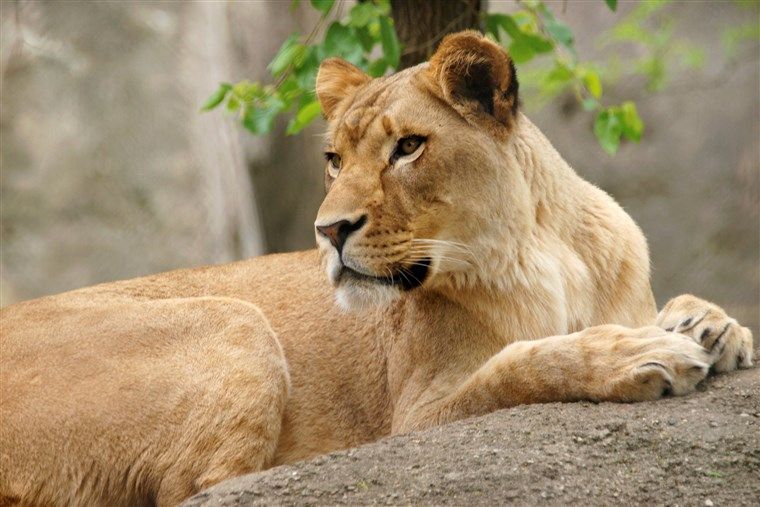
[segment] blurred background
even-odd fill
[[[4,2],[0,3],[0,301],[1,305],[98,283],[178,268],[230,261],[267,253],[314,247],[313,219],[323,195],[321,119],[296,136],[285,136],[286,120],[279,118],[271,135],[256,138],[222,110],[200,113],[200,106],[221,81],[272,80],[266,67],[290,33],[310,33],[320,14],[305,1],[294,8],[289,1],[209,2]],[[732,41],[729,34],[760,20],[757,2],[707,1],[671,2],[657,13],[673,33],[666,51],[687,43],[689,65],[670,65],[665,85],[613,72],[637,58],[637,47],[615,47],[604,42],[619,21],[637,8],[638,2],[620,2],[614,13],[600,0],[546,2],[575,35],[575,49],[584,59],[606,62],[605,96],[618,101],[634,99],[646,127],[640,144],[624,143],[614,157],[603,151],[592,132],[593,119],[568,92],[548,98],[530,87],[531,67],[523,69],[525,110],[579,174],[612,194],[642,227],[650,242],[655,294],[660,305],[673,296],[688,292],[715,301],[758,333],[760,318],[760,46],[755,39]],[[489,0],[488,12],[511,12],[521,7],[517,2]]]

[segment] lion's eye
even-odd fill
[[[396,148],[391,157],[391,162],[395,162],[398,158],[414,154],[421,146],[425,141],[425,137],[414,135],[401,138],[398,142]]]
[[[420,138],[416,137],[408,137],[400,140],[399,145],[399,151],[404,155],[409,155],[415,152],[422,142]]]
[[[327,152],[325,156],[328,162],[328,171],[331,177],[336,178],[341,168],[342,162],[341,156],[337,153]]]

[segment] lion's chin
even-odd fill
[[[404,292],[413,290],[423,285],[428,279],[431,272],[431,259],[425,258],[412,265],[398,269],[387,276],[377,276],[368,274],[338,262],[328,263],[328,277],[336,289],[336,300],[341,308],[351,311],[361,311],[386,307],[395,300]]]
[[[386,307],[401,296],[401,291],[393,286],[380,284],[365,280],[347,279],[343,279],[336,289],[336,301],[341,308],[350,312],[359,313]]]

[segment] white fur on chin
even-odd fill
[[[335,295],[338,306],[345,311],[355,313],[360,313],[387,307],[401,295],[399,289],[388,285],[376,284],[369,282],[359,282],[353,281],[344,281],[336,290]]]

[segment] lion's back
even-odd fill
[[[120,505],[151,503],[164,494],[160,478],[178,467],[193,468],[178,474],[191,478],[182,495],[192,494],[193,481],[202,478],[218,445],[225,445],[220,432],[235,440],[235,428],[228,428],[220,410],[233,396],[239,412],[246,414],[246,434],[278,433],[289,378],[282,350],[268,322],[254,305],[233,298],[209,297],[155,299],[111,298],[109,302],[83,297],[84,293],[53,297],[4,309],[0,318],[2,328],[0,364],[0,448],[0,497],[32,504],[67,503],[72,497],[86,502]],[[252,393],[246,402],[235,395],[242,389]],[[277,441],[271,441],[265,459],[270,459]]]

